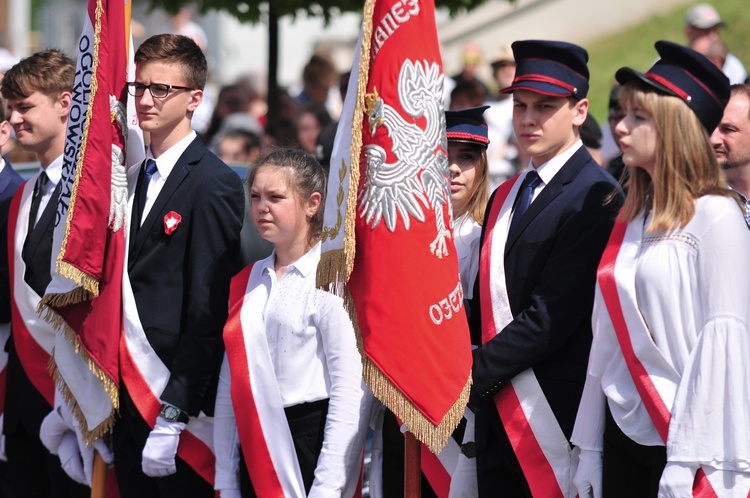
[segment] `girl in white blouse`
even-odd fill
[[[358,428],[364,395],[361,381],[362,369],[352,324],[340,298],[316,288],[316,270],[320,256],[319,238],[322,227],[322,204],[325,181],[323,170],[313,157],[300,150],[278,149],[259,161],[252,169],[247,180],[251,199],[251,216],[263,238],[273,243],[274,251],[269,257],[248,267],[233,280],[230,296],[230,314],[224,333],[226,352],[219,383],[215,413],[216,488],[223,498],[280,496],[289,497],[351,497],[357,487],[361,467],[364,433]]]
[[[726,186],[708,137],[720,120],[730,92],[727,78],[704,57],[685,47],[663,41],[655,43],[660,59],[645,75],[624,67],[615,76],[623,86],[620,98],[627,115],[615,127],[630,175],[628,195],[599,266],[593,320],[593,340],[587,378],[572,439],[582,452],[575,480],[580,497],[638,497],[747,496],[750,489],[750,378],[746,372],[750,351],[750,257],[750,238],[740,206]]]

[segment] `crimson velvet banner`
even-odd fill
[[[92,441],[110,430],[118,404],[119,373],[118,348],[122,322],[122,278],[124,254],[124,233],[127,207],[126,148],[129,126],[134,127],[135,122],[128,119],[126,86],[130,43],[129,9],[122,0],[89,0],[82,34],[78,44],[78,57],[64,155],[61,195],[59,199],[53,247],[52,280],[40,305],[40,310],[47,309],[46,318],[63,332],[57,337],[53,359],[54,374],[57,385],[80,424],[86,439]],[[138,143],[132,149],[143,151],[142,139],[136,131],[130,138]]]
[[[365,379],[372,392],[408,426],[409,430],[435,453],[441,449],[462,417],[471,385],[471,347],[453,238],[443,100],[444,78],[435,22],[434,1],[379,0],[366,2],[358,55],[334,146],[325,215],[323,255],[319,269],[319,283],[346,297],[352,303],[364,366]]]

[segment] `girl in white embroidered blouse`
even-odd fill
[[[325,178],[322,168],[310,154],[296,149],[279,149],[259,160],[252,168],[247,180],[251,201],[250,214],[263,238],[273,243],[274,251],[269,257],[248,267],[233,280],[230,296],[230,315],[223,335],[227,353],[222,366],[215,412],[216,487],[222,498],[280,496],[291,497],[335,496],[351,497],[357,488],[361,467],[365,432],[360,427],[360,411],[366,409],[362,378],[362,366],[351,321],[341,299],[316,287],[316,271],[321,252],[319,240],[323,222],[322,212]]]
[[[620,98],[627,115],[615,127],[629,174],[628,195],[600,264],[592,323],[594,335],[587,378],[572,439],[582,452],[575,480],[580,497],[651,497],[734,496],[747,496],[750,489],[750,378],[746,371],[750,350],[750,260],[747,256],[750,237],[739,202],[727,188],[708,137],[720,120],[730,92],[727,78],[702,55],[670,42],[656,42],[660,60],[645,74],[623,67],[615,76],[623,86]]]

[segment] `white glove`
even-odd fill
[[[579,463],[573,481],[577,489],[580,498],[602,498],[602,452],[594,450],[587,450],[581,449],[579,457]]]
[[[75,432],[83,463],[85,474],[90,486],[92,478],[93,470],[94,450],[98,452],[106,464],[112,464],[114,460],[114,454],[110,448],[101,437],[93,442],[93,444],[86,444],[79,424],[77,420],[70,411],[67,404],[63,403],[56,408],[60,413],[64,422]]]
[[[451,477],[449,493],[449,498],[476,498],[478,495],[478,484],[477,477],[476,458],[468,458],[462,452],[458,457],[457,465]]]
[[[658,498],[692,498],[693,495],[692,490],[695,478],[699,465],[694,463],[674,462],[668,462],[662,474],[659,484]]]
[[[66,432],[71,431],[71,429],[63,419],[58,410],[54,409],[43,419],[40,429],[40,438],[43,445],[49,450],[52,455],[59,455],[58,449]]]
[[[70,478],[79,483],[85,485],[90,485],[90,477],[87,479],[76,436],[73,431],[66,431],[60,439],[57,449],[58,454],[63,469]]]
[[[452,474],[449,492],[449,498],[476,498],[478,495],[478,484],[477,475],[476,458],[468,458],[462,451],[458,456],[457,464]],[[466,421],[463,444],[475,441],[475,417],[473,412],[467,407],[464,414]]]
[[[154,427],[149,435],[142,453],[142,469],[145,474],[151,477],[162,477],[176,473],[176,467],[175,458],[179,442],[181,432],[185,429],[187,424],[180,422],[169,422],[162,417],[158,416]]]
[[[52,410],[45,418],[40,427],[40,438],[45,447],[49,450],[51,454],[59,456],[63,468],[72,479],[82,484],[91,485],[93,469],[94,450],[98,451],[107,465],[114,461],[113,453],[101,438],[97,439],[91,446],[85,444],[81,430],[66,405],[63,404]]]
[[[222,489],[224,490],[219,490],[220,495],[219,493],[220,498],[242,498],[241,494],[239,489]]]

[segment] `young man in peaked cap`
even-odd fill
[[[571,481],[577,462],[577,451],[568,444],[583,387],[591,339],[591,315],[597,266],[622,200],[614,179],[595,163],[580,140],[579,128],[586,119],[588,107],[588,54],[582,47],[562,42],[529,40],[515,42],[512,47],[517,68],[512,85],[500,91],[513,94],[513,124],[519,146],[531,159],[526,169],[499,187],[491,198],[482,230],[479,277],[472,304],[472,334],[482,345],[474,351],[473,383],[471,405],[476,411],[476,450],[479,497],[499,496],[530,497],[557,488],[560,496],[571,497],[577,493]]]

